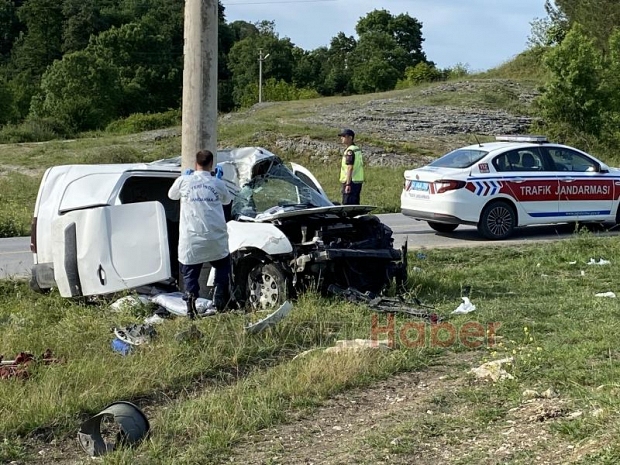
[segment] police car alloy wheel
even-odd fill
[[[489,204],[482,212],[478,226],[478,231],[486,238],[494,240],[504,239],[509,237],[513,233],[516,221],[516,216],[511,205],[504,201],[496,201]]]

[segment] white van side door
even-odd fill
[[[291,162],[292,169],[294,174],[306,184],[310,187],[318,192],[327,199],[328,199],[326,194],[321,185],[312,173],[306,168],[298,164]]]
[[[169,255],[165,211],[160,202],[144,202],[71,211],[54,220],[52,227],[52,235],[54,274],[59,291],[63,297],[86,296],[111,293],[165,280],[171,277],[171,268]]]

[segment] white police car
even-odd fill
[[[609,166],[586,153],[568,146],[550,143],[545,136],[516,135],[512,136],[497,136],[496,141],[476,144],[457,149],[418,169],[404,171],[405,182],[401,197],[401,210],[404,215],[428,222],[429,226],[439,232],[452,232],[461,224],[476,225],[480,233],[487,239],[504,239],[510,236],[515,228],[528,225],[576,222],[619,222],[620,170]]]

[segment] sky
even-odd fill
[[[472,72],[491,69],[509,60],[526,49],[532,20],[545,17],[544,0],[322,0],[222,0],[227,23],[242,20],[253,23],[264,20],[275,21],[275,30],[281,38],[288,37],[296,46],[309,51],[322,46],[329,46],[331,39],[341,32],[356,38],[355,26],[359,20],[373,10],[384,9],[395,16],[404,12],[422,23],[423,50],[428,60],[433,61],[440,68],[449,68],[458,64],[466,66]]]

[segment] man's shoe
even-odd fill
[[[183,300],[187,301],[186,302],[187,308],[187,315],[191,320],[195,319],[197,314],[196,303],[196,298],[193,294],[187,293],[183,296]]]

